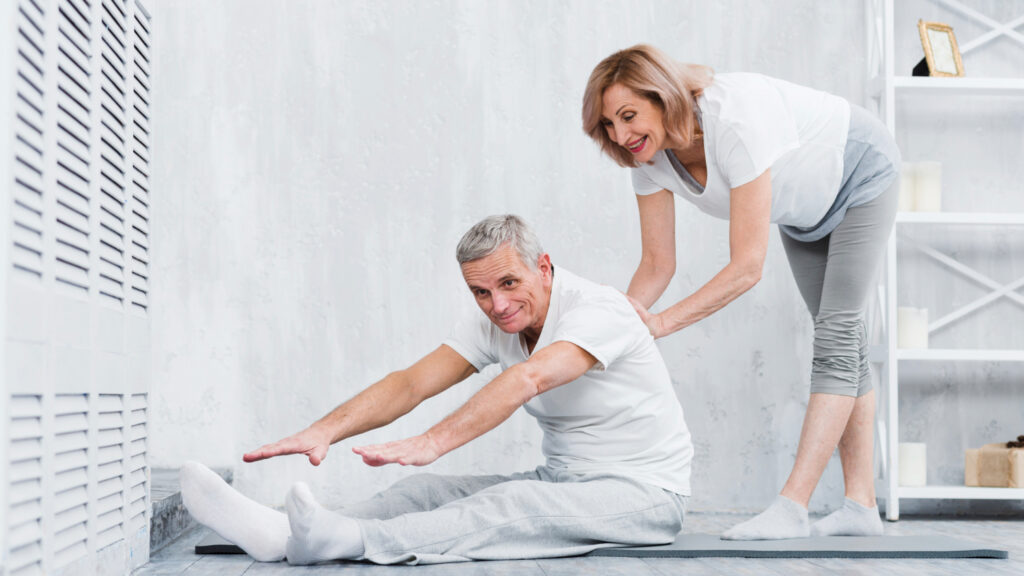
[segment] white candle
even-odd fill
[[[912,211],[915,209],[915,175],[916,165],[911,162],[903,162],[901,167],[898,206],[898,212]]]
[[[940,162],[929,161],[915,163],[915,191],[914,206],[916,211],[931,212],[941,211],[942,188],[941,184],[942,176],[942,166]]]
[[[926,349],[929,345],[928,318],[928,310],[923,308],[899,307],[897,320],[898,328],[898,347],[905,349]]]
[[[926,443],[899,443],[898,457],[899,461],[898,470],[899,485],[904,486],[922,486],[926,485],[927,468],[926,453]]]

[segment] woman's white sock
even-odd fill
[[[879,536],[883,534],[883,526],[877,506],[868,507],[846,497],[844,506],[811,525],[811,534],[815,536]]]
[[[283,560],[290,530],[287,516],[283,513],[248,499],[228,485],[219,475],[200,463],[189,461],[182,465],[180,479],[184,505],[198,522],[208,527],[230,542],[237,545],[257,561],[266,562]]]
[[[721,538],[727,540],[768,540],[809,537],[808,510],[798,503],[783,496],[779,495],[767,509],[753,518],[735,526],[723,533]]]

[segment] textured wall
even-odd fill
[[[236,486],[263,501],[280,503],[290,482],[306,479],[323,498],[337,505],[367,495],[413,470],[364,467],[343,442],[317,470],[298,457],[242,466],[240,453],[299,429],[369,383],[435,348],[455,318],[473,306],[453,258],[454,245],[466,227],[489,213],[516,211],[534,224],[556,264],[624,289],[639,257],[639,226],[627,172],[601,156],[579,128],[581,91],[592,66],[613,50],[646,40],[680,59],[706,63],[722,71],[761,71],[862,102],[866,77],[864,15],[860,2],[783,1],[766,4],[741,1],[601,2],[209,2],[154,1],[156,57],[153,229],[153,463],[173,465],[191,457],[213,465],[236,465]],[[811,327],[774,230],[765,275],[758,287],[718,314],[661,342],[696,443],[694,508],[755,509],[770,501],[787,476],[795,451],[808,389]],[[474,473],[525,469],[539,463],[539,435],[530,419],[521,413],[495,431],[433,464],[435,473]],[[727,226],[678,203],[679,272],[660,305],[682,298],[711,277],[728,260]],[[390,427],[354,441],[375,442],[423,432],[487,381],[480,375]],[[813,509],[833,508],[841,499],[841,474],[833,464],[812,501]]]

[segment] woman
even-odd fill
[[[883,533],[873,485],[873,434],[875,395],[871,389],[864,322],[867,299],[895,217],[900,155],[887,129],[870,114],[839,97],[757,74],[715,74],[707,67],[675,62],[653,47],[640,45],[610,55],[595,68],[586,87],[583,105],[583,128],[617,164],[630,168],[641,220],[642,258],[626,293],[656,339],[683,329],[720,309],[759,282],[772,223],[779,224],[783,244],[798,286],[814,321],[814,348],[810,396],[794,467],[780,494],[765,512],[724,532],[723,538],[749,540],[831,535],[875,535]],[[647,310],[663,293],[675,271],[674,199],[680,196],[710,215],[729,220],[730,262],[698,291],[657,314]],[[846,499],[844,506],[809,528],[806,505],[830,457],[838,444],[843,469]]]

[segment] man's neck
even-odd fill
[[[555,270],[553,265],[551,270],[552,278],[551,286],[546,291],[546,301],[539,325],[529,327],[520,332],[525,344],[526,344],[528,353],[532,353],[542,331],[545,323],[547,314],[550,308],[551,296],[553,291]]]

